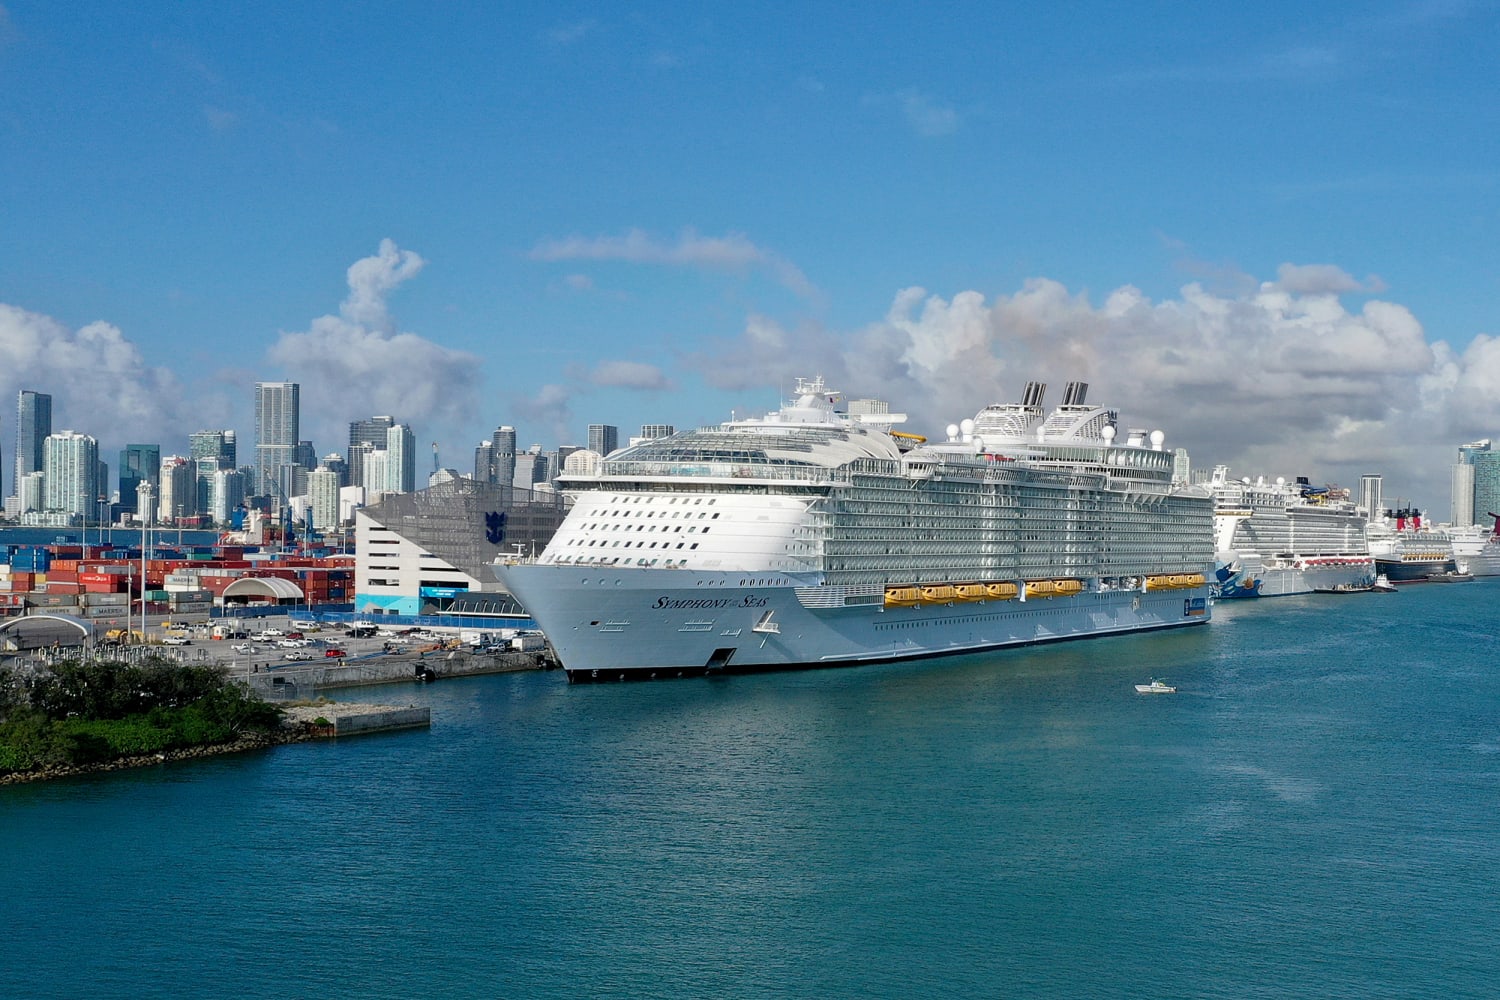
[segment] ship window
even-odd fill
[[[698,543],[693,543],[690,548],[696,550],[694,549],[698,548]]]

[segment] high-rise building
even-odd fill
[[[618,429],[615,425],[599,424],[589,424],[588,429],[588,449],[597,452],[603,457],[618,449]]]
[[[27,474],[17,485],[17,489],[19,504],[16,514],[25,513],[29,511],[41,511],[45,509],[46,500],[45,493],[45,475],[41,470]]]
[[[19,390],[18,397],[15,460],[15,488],[19,496],[21,479],[29,473],[44,471],[44,460],[45,440],[52,432],[52,395],[28,390]]]
[[[1383,477],[1378,474],[1368,474],[1361,477],[1360,496],[1359,505],[1364,508],[1368,516],[1373,520],[1382,516],[1384,510],[1383,503]]]
[[[348,481],[349,468],[344,456],[337,453],[331,453],[322,459],[320,466],[336,473],[339,477],[341,488],[350,485]]]
[[[363,462],[364,456],[371,450],[383,450],[386,446],[386,433],[395,422],[392,416],[384,415],[350,422],[349,445],[347,456],[350,484],[363,485],[366,479]]]
[[[491,481],[505,488],[506,492],[502,493],[508,499],[510,490],[514,485],[515,479],[517,448],[517,437],[515,428],[508,425],[503,425],[496,428],[492,435],[491,441],[493,452],[493,477]]]
[[[290,495],[285,489],[286,469],[295,464],[300,432],[300,385],[292,382],[262,382],[256,384],[256,457],[257,481],[254,488],[255,494],[275,497],[280,505],[288,502]]]
[[[68,429],[45,437],[43,452],[43,509],[80,515],[86,519],[96,518],[100,489],[97,481],[98,461],[97,439]]]
[[[233,468],[235,464],[233,437],[234,431],[218,430],[200,430],[189,435],[189,457],[194,460],[207,459],[214,460],[218,468]]]
[[[315,447],[311,441],[299,441],[295,456],[296,464],[308,471],[314,471],[319,465]]]
[[[119,502],[122,509],[131,512],[139,512],[137,492],[142,481],[154,485],[159,482],[161,458],[159,445],[129,444],[120,451],[119,468]]]
[[[473,479],[479,482],[495,483],[494,448],[492,441],[487,440],[482,442],[475,448]]]
[[[1491,515],[1500,513],[1500,451],[1490,450],[1474,454],[1473,467],[1473,513],[1475,522],[1488,525],[1494,524]]]
[[[361,483],[372,503],[388,490],[387,466],[388,454],[384,449],[377,450],[369,448],[363,452],[363,473],[366,481]]]
[[[541,444],[534,444],[517,456],[514,476],[513,489],[534,490],[538,485],[547,483],[550,478],[547,455],[543,454]]]
[[[213,473],[209,512],[216,524],[227,524],[233,521],[235,510],[244,504],[246,476],[238,469],[219,469]]]
[[[313,519],[313,527],[319,531],[333,531],[339,527],[340,520],[339,497],[340,485],[338,473],[324,466],[308,474],[308,493]]]
[[[170,525],[177,523],[179,519],[195,516],[198,512],[198,464],[184,456],[171,455],[163,458],[161,465],[156,516],[158,523]]]
[[[387,488],[389,492],[410,493],[416,489],[416,441],[414,432],[409,425],[397,424],[387,430],[386,444],[387,460]]]
[[[1475,497],[1475,457],[1490,452],[1491,444],[1488,438],[1459,446],[1456,462],[1451,471],[1450,506],[1449,522],[1455,526],[1469,526],[1476,522]]]

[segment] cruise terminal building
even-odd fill
[[[355,510],[355,612],[368,615],[475,614],[516,613],[519,608],[499,584],[490,567],[501,556],[530,558],[543,550],[567,514],[563,497],[555,492],[525,490],[458,477],[413,493],[389,494],[377,504]]]

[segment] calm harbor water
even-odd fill
[[[0,892],[9,933],[0,960],[5,994],[18,997],[634,997],[638,996],[1427,997],[1492,996],[1500,976],[1500,666],[1494,653],[1500,581],[1408,588],[1395,595],[1314,596],[1218,606],[1213,625],[1166,635],[1091,641],[960,660],[743,678],[568,688],[561,673],[512,675],[348,692],[348,699],[431,704],[432,730],[363,737],[56,783],[0,788]],[[1174,696],[1137,696],[1131,686],[1156,674],[1180,686]]]

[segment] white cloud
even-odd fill
[[[515,409],[533,425],[541,425],[548,428],[552,440],[562,442],[569,441],[572,414],[571,403],[573,392],[568,387],[557,384],[543,384],[534,396],[518,398],[514,403]],[[526,447],[519,440],[518,447]]]
[[[318,316],[304,332],[283,332],[267,357],[302,386],[303,436],[316,441],[343,441],[349,419],[375,414],[389,414],[414,426],[421,440],[464,427],[475,409],[481,359],[466,352],[452,350],[411,332],[398,332],[385,303],[389,294],[420,271],[425,263],[416,253],[401,250],[389,239],[381,241],[378,254],[359,260],[348,268],[349,294],[340,305],[340,315]]]
[[[617,360],[600,362],[586,377],[592,385],[653,391],[670,390],[674,386],[659,367],[643,363]]]
[[[936,104],[926,95],[916,90],[907,89],[896,94],[897,103],[906,122],[917,134],[927,137],[947,135],[957,131],[960,121],[958,112],[952,108]]]
[[[1301,475],[1350,485],[1366,472],[1383,473],[1389,487],[1447,514],[1448,469],[1455,445],[1475,437],[1500,436],[1500,338],[1479,336],[1458,356],[1442,342],[1429,345],[1419,320],[1400,303],[1372,299],[1353,310],[1337,294],[1368,289],[1336,267],[1288,267],[1273,281],[1239,292],[1215,293],[1190,283],[1175,297],[1154,301],[1132,286],[1115,289],[1098,305],[1051,279],[1033,279],[1013,294],[989,298],[972,290],[945,299],[915,287],[898,292],[884,320],[849,334],[816,329],[791,333],[762,317],[752,317],[737,341],[690,360],[713,385],[732,389],[779,384],[792,375],[823,373],[851,395],[878,395],[912,416],[913,430],[929,433],[992,402],[1016,399],[1027,379],[1051,382],[1050,402],[1056,403],[1066,380],[1090,382],[1090,400],[1119,409],[1124,426],[1163,428],[1170,446],[1186,447],[1198,465],[1226,463],[1246,474]]]
[[[562,46],[570,45],[597,31],[601,25],[596,19],[588,18],[558,26],[549,31],[547,37],[552,43]]]
[[[630,263],[692,268],[742,274],[754,270],[763,270],[789,290],[806,299],[819,298],[817,290],[794,264],[774,253],[757,246],[742,234],[732,233],[722,237],[702,237],[691,229],[685,230],[674,243],[655,239],[640,229],[632,229],[622,236],[574,237],[543,242],[531,250],[532,259],[550,262],[581,260],[618,261]]]
[[[204,114],[211,130],[217,133],[229,132],[237,123],[239,117],[236,113],[214,105],[205,105]]]
[[[115,326],[96,320],[74,331],[51,317],[0,303],[0,400],[14,401],[19,390],[30,389],[53,395],[53,428],[75,430],[98,438],[105,455],[131,440],[168,441],[184,438],[183,426],[204,414],[184,397],[183,388],[170,370],[147,365],[138,347]],[[7,443],[14,443],[14,427],[5,420]],[[11,457],[9,447],[5,448],[7,463]]]

